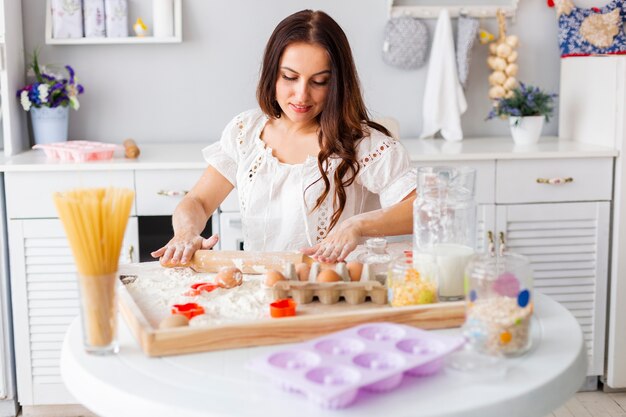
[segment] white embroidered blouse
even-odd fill
[[[311,211],[324,189],[323,181],[315,182],[321,177],[316,158],[309,156],[302,164],[288,164],[280,162],[273,154],[273,150],[261,140],[260,135],[268,119],[260,110],[251,110],[238,115],[225,127],[220,141],[203,148],[204,159],[234,185],[238,191],[245,250],[260,251],[291,251],[314,245],[327,235],[333,210],[332,201],[334,190],[332,179],[334,171],[340,162],[339,158],[329,158],[327,164],[328,176],[331,180],[331,190],[319,209]],[[387,207],[399,202],[416,188],[416,172],[411,169],[407,152],[399,142],[371,128],[371,135],[362,139],[357,145],[357,153],[360,169],[354,182],[346,190],[346,204],[338,223],[355,215],[381,207]]]

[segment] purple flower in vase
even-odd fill
[[[17,96],[24,110],[28,111],[32,108],[69,106],[77,111],[80,105],[77,96],[83,93],[84,89],[82,85],[78,84],[74,69],[68,65],[58,71],[48,71],[48,67],[40,66],[38,60],[38,51],[35,51],[31,64],[29,66],[29,73],[34,76],[35,80],[17,91]]]

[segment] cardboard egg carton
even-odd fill
[[[335,270],[343,280],[335,282],[316,282],[320,269],[319,264],[314,263],[311,267],[308,281],[299,281],[295,272],[295,267],[292,263],[286,265],[284,273],[286,280],[277,282],[271,289],[274,299],[291,298],[299,304],[307,304],[313,302],[316,297],[321,304],[325,305],[338,303],[342,298],[350,305],[361,304],[369,300],[376,304],[387,304],[387,290],[385,285],[378,281],[379,277],[374,276],[369,265],[365,264],[359,281],[351,281],[344,263],[337,264]]]

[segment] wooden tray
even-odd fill
[[[167,329],[154,329],[123,283],[119,287],[119,303],[122,314],[145,354],[149,356],[162,356],[207,351],[286,343],[303,341],[363,323],[385,321],[405,324],[427,329],[436,329],[458,327],[464,322],[465,307],[463,301],[405,307],[391,307],[387,305],[377,305],[370,302],[359,305],[352,306],[342,302],[331,305],[323,305],[317,302],[298,306],[297,316],[275,319],[271,318],[247,322],[241,322],[201,327],[190,327]]]

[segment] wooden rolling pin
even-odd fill
[[[133,159],[137,158],[140,154],[140,150],[135,141],[134,140],[129,138],[129,139],[124,140],[123,145],[125,149],[125,154],[126,158],[130,158]]]
[[[285,263],[291,263],[295,264],[302,263],[313,264],[314,260],[308,256],[297,252],[263,252],[241,251],[228,251],[198,250],[195,253],[189,265],[195,272],[217,272],[223,267],[236,267],[246,274],[262,274],[271,269],[282,271]]]

